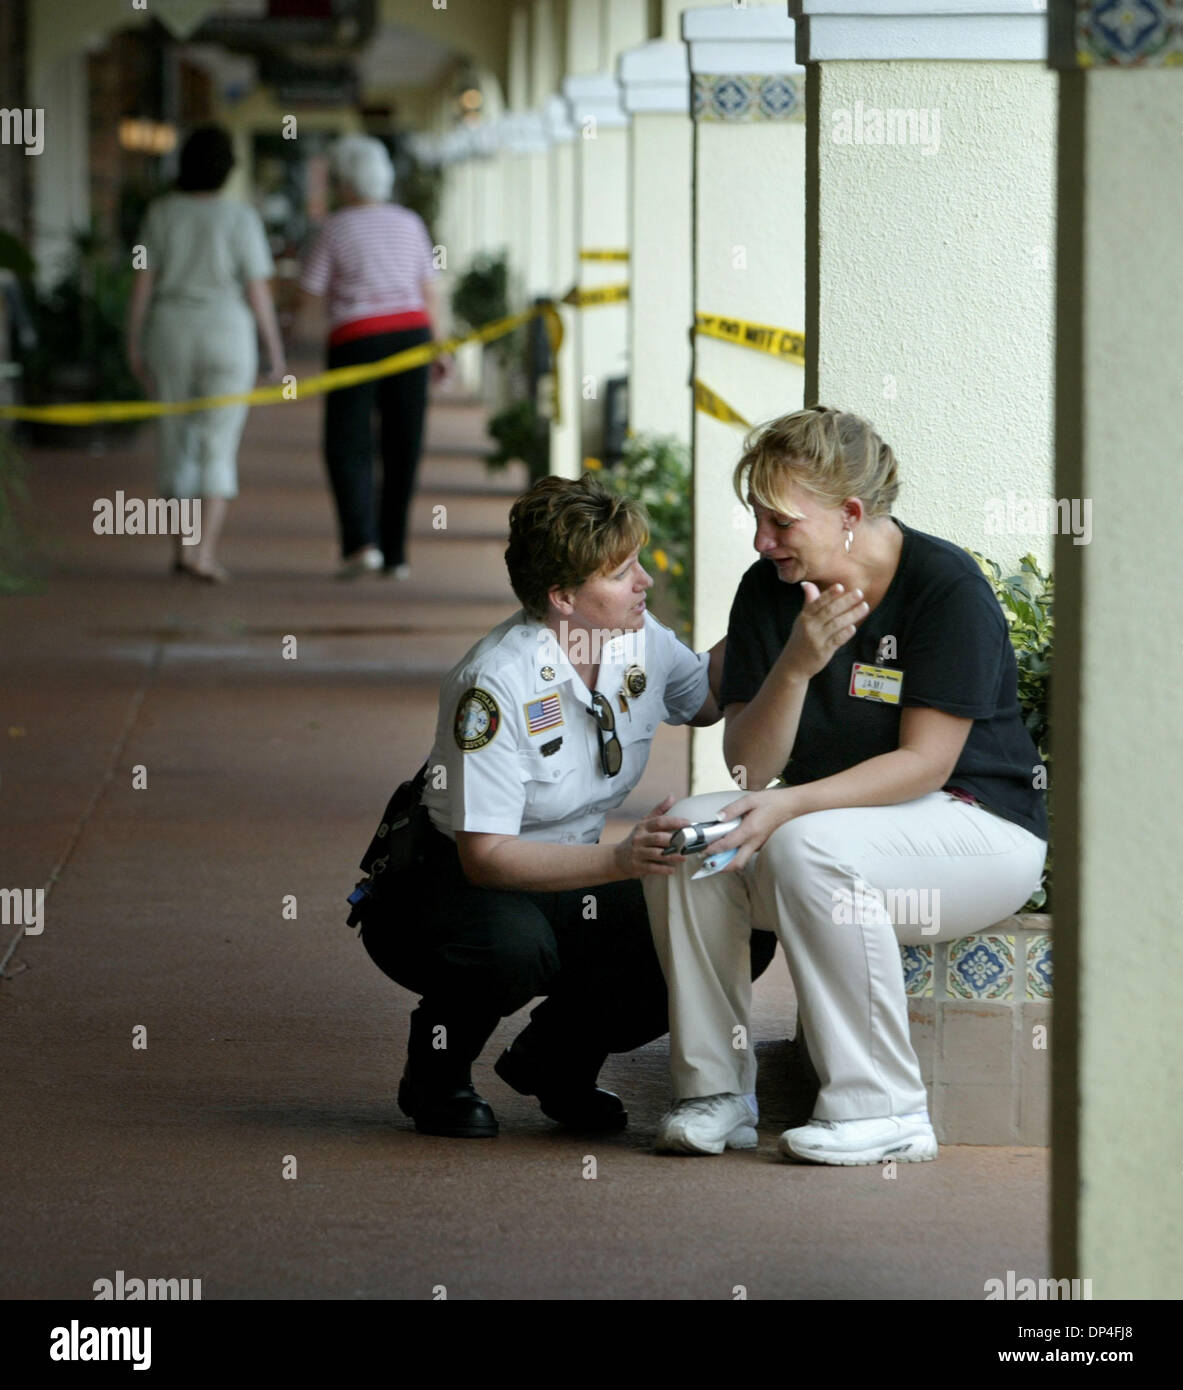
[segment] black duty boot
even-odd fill
[[[494,1064],[495,1073],[520,1094],[537,1096],[543,1113],[565,1127],[584,1132],[608,1132],[626,1128],[628,1116],[617,1094],[595,1087],[595,1078],[604,1059],[604,1054],[595,1060],[584,1058],[565,1067],[544,1061],[519,1036]]]
[[[418,1132],[453,1137],[495,1137],[500,1130],[491,1106],[472,1088],[471,1065],[500,1020],[445,1013],[423,1003],[412,1013],[407,1062],[398,1092],[398,1104],[403,1113],[414,1119]],[[446,1047],[434,1047],[439,1025],[445,1029]]]

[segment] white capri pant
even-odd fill
[[[756,1064],[750,1037],[749,931],[753,927],[775,931],[785,951],[797,995],[800,1020],[821,1087],[813,1118],[847,1120],[924,1112],[928,1101],[908,1029],[908,1011],[899,946],[952,940],[982,930],[1019,909],[1039,884],[1047,843],[1010,821],[938,790],[914,801],[881,807],[845,808],[805,814],[779,827],[742,870],[690,881],[703,856],[693,856],[672,875],[643,877],[650,923],[669,991],[672,1082],[675,1099],[755,1092]],[[744,794],[735,790],[687,798],[668,813],[695,821],[709,820]]]
[[[183,305],[171,302],[153,305],[144,333],[144,361],[153,375],[159,399],[166,402],[252,390],[257,376],[257,339],[254,319],[247,306],[237,300],[215,305]],[[237,494],[237,451],[249,408],[242,404],[186,414],[159,417],[160,443],[157,472],[158,495],[179,498],[213,497],[234,498]]]

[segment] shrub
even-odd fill
[[[1007,620],[1018,669],[1018,695],[1024,723],[1035,744],[1050,782],[1051,757],[1049,735],[1049,689],[1054,628],[1054,581],[1052,575],[1043,573],[1032,554],[1022,556],[1019,573],[1005,577],[996,563],[971,550],[972,555],[993,587]],[[1042,883],[1025,906],[1024,911],[1047,910],[1050,892],[1052,861],[1050,837],[1049,852]]]
[[[692,567],[691,562],[692,505],[689,448],[672,436],[636,434],[627,436],[620,461],[611,470],[603,470],[603,481],[618,491],[643,503],[651,523],[651,539],[642,553],[641,562],[656,578],[659,602],[668,601],[668,624],[684,638],[691,632]],[[586,460],[585,467],[602,468],[598,460]]]

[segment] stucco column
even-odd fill
[[[628,234],[627,211],[627,116],[621,105],[619,84],[610,72],[568,76],[562,85],[574,131],[575,232],[576,284],[584,290],[627,281],[619,262],[578,259],[583,251],[626,248]],[[575,317],[572,341],[577,347],[571,358],[577,362],[578,413],[581,457],[600,453],[605,392],[608,379],[627,375],[627,304],[619,301],[582,308]]]
[[[469,130],[462,128],[450,131],[440,139],[441,154],[444,161],[447,217],[444,238],[447,255],[447,269],[443,277],[442,297],[446,299],[449,329],[454,332],[467,331],[467,325],[461,325],[451,316],[451,299],[459,279],[470,267],[473,257],[481,250],[480,237],[478,166]],[[457,377],[465,393],[474,396],[480,394],[482,377],[482,348],[480,344],[468,344],[458,349],[455,355]]]
[[[474,254],[505,257],[507,265],[507,307],[512,308],[520,277],[517,259],[517,245],[511,230],[514,214],[511,191],[507,186],[509,174],[509,157],[502,144],[502,123],[506,117],[501,116],[471,127],[470,137],[473,153],[474,208],[476,221]],[[499,399],[502,373],[497,360],[478,344],[473,350],[480,353],[482,393],[490,407],[499,409],[502,403]]]
[[[552,294],[559,298],[574,284],[578,262],[576,258],[576,168],[575,133],[567,102],[557,94],[546,101],[544,115],[549,142],[550,235],[549,240],[549,281]],[[579,341],[576,329],[579,310],[560,304],[558,311],[562,319],[564,335],[557,365],[560,418],[550,424],[550,468],[555,475],[571,478],[579,476],[581,465],[580,440]]]
[[[1178,866],[1183,859],[1179,788],[1183,780],[1183,726],[1177,696],[1183,682],[1183,621],[1176,498],[1183,467],[1179,415],[1183,306],[1177,271],[1183,214],[1183,24],[1171,31],[1162,5],[1111,6],[1063,3],[1053,13],[1053,66],[1060,67],[1056,402],[1056,492],[1092,501],[1093,537],[1087,546],[1057,536],[1056,675],[1053,696],[1056,990],[1053,1060],[1053,1264],[1056,1275],[1092,1279],[1094,1299],[1179,1299],[1183,1294],[1183,1206],[1179,1197],[1183,1078],[1178,1041],[1178,1001],[1183,991]],[[1143,602],[1154,607],[1149,622],[1136,615]]]
[[[518,290],[523,302],[511,304],[511,310],[525,306],[533,297],[554,292],[550,280],[550,175],[548,155],[550,146],[545,118],[541,112],[527,111],[509,115],[501,122],[501,140],[507,157],[509,241],[518,275]]]
[[[32,212],[31,250],[37,262],[37,278],[41,288],[47,289],[59,279],[73,256],[75,234],[88,226],[90,214],[87,54],[82,49],[56,53],[42,64],[30,64],[29,89],[30,108],[44,112],[43,152],[29,161],[36,166],[31,184]]]
[[[522,0],[508,13],[509,41],[507,51],[507,108],[511,113],[525,110],[530,104],[530,34],[531,24],[530,7],[526,0]]]
[[[1045,530],[1019,528],[1051,492],[1055,79],[1045,68],[1046,24],[1041,0],[963,0],[955,7],[934,0],[790,0],[798,21],[798,58],[809,66],[809,141],[807,179],[807,399],[855,411],[871,419],[897,452],[903,477],[898,512],[911,525],[985,552],[1009,570],[1028,549],[1047,564],[1052,546]]]
[[[558,26],[556,22],[556,0],[532,0],[530,15],[530,50],[529,61],[530,83],[530,106],[541,109],[558,86],[561,67],[561,58]]]
[[[689,68],[684,44],[658,40],[626,52],[618,64],[625,108],[631,116],[629,132],[629,264],[618,266],[631,283],[628,307],[629,419],[631,431],[673,435],[688,444],[692,425],[690,390],[691,347],[689,329],[692,323],[691,206],[693,128],[691,124]]]
[[[780,4],[736,9],[729,5],[689,10],[682,18],[693,83],[694,179],[694,312],[800,331],[804,328],[804,73],[794,59],[794,25]],[[723,635],[739,578],[755,558],[752,520],[734,496],[730,478],[741,451],[743,430],[699,411],[693,415],[694,519],[694,645],[702,650]],[[693,375],[753,424],[802,407],[804,370],[790,361],[700,334],[695,338]],[[722,753],[722,725],[692,735],[692,791],[726,788],[731,783]]]

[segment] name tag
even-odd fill
[[[849,693],[852,697],[899,705],[904,671],[857,663],[853,663]]]

